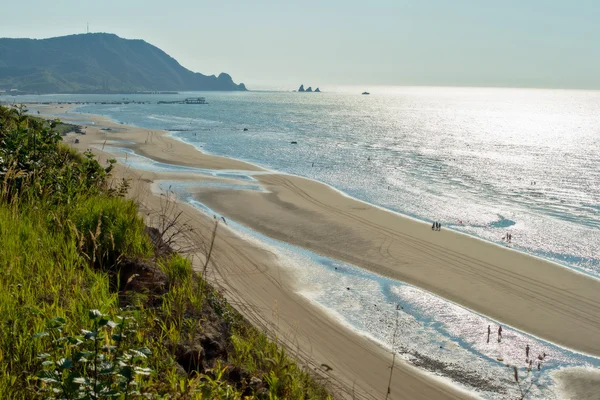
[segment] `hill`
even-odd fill
[[[10,89],[15,88],[22,92],[37,93],[87,93],[110,92],[213,90],[234,91],[246,91],[244,84],[235,84],[229,74],[222,73],[218,76],[209,76],[193,72],[183,67],[173,58],[158,48],[142,40],[123,39],[114,34],[100,33],[64,36],[46,39],[22,39],[0,38],[0,89]]]

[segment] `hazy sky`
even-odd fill
[[[147,0],[59,0],[4,1],[0,14],[0,37],[30,37],[41,38],[85,32],[86,22],[90,22],[90,31],[115,33],[124,38],[141,38],[161,48],[189,69],[207,74],[230,73],[236,82],[244,82],[251,88],[277,85],[290,89],[302,84],[324,88],[330,85],[440,85],[600,88],[600,0],[471,0],[320,0],[284,1],[180,0],[169,1]]]

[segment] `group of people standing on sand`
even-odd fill
[[[432,226],[432,230],[440,231],[441,229],[441,223],[437,222],[433,222]]]
[[[505,238],[505,239],[507,243],[511,243],[512,239],[512,234],[507,232]]]
[[[533,358],[529,358],[530,352],[530,347],[528,343],[525,348],[526,360],[528,364],[530,371],[533,367]],[[547,356],[545,352],[538,355],[537,369],[540,370],[542,361],[544,361]],[[502,339],[502,333],[503,329],[500,324],[498,327],[498,342],[500,343]],[[487,332],[487,344],[490,340],[491,331],[491,327],[492,326],[488,325]]]
[[[502,331],[503,329],[501,325],[499,325],[498,330],[498,342],[500,342],[502,338]],[[488,325],[487,332],[487,343],[489,343],[491,332],[491,327],[492,326]]]

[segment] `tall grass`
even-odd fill
[[[103,387],[113,398],[128,399],[138,395],[174,399],[232,399],[253,398],[276,399],[320,399],[329,397],[327,391],[290,359],[283,348],[277,346],[250,325],[199,275],[192,272],[191,262],[180,254],[157,251],[146,234],[135,203],[122,197],[126,184],[111,187],[108,178],[114,162],[102,167],[90,154],[80,155],[62,145],[58,134],[44,121],[29,120],[22,109],[0,109],[0,398],[20,400],[42,398],[99,398]],[[119,317],[134,320],[126,334],[119,330]],[[134,268],[124,282],[120,282],[126,268]],[[143,368],[138,365],[135,357],[144,357]],[[144,375],[143,379],[134,377],[133,372]],[[209,351],[218,355],[208,358]],[[133,348],[148,349],[141,352]]]

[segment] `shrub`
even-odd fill
[[[117,266],[122,257],[149,257],[152,252],[152,245],[144,231],[145,225],[139,216],[137,207],[134,201],[115,198],[97,196],[88,198],[77,203],[71,213],[70,218],[73,224],[72,228],[77,238],[80,249],[95,266],[103,268],[111,268]]]
[[[114,322],[95,309],[88,312],[91,325],[90,330],[81,329],[83,335],[71,336],[64,333],[65,319],[57,317],[48,322],[46,331],[36,334],[33,338],[44,342],[44,348],[37,358],[41,361],[42,370],[36,375],[41,384],[37,390],[47,398],[83,399],[118,398],[126,400],[141,395],[138,389],[144,376],[150,375],[151,371],[147,366],[146,359],[152,353],[147,347],[133,348],[131,341],[135,336],[135,321],[128,317],[118,317],[121,322]]]

